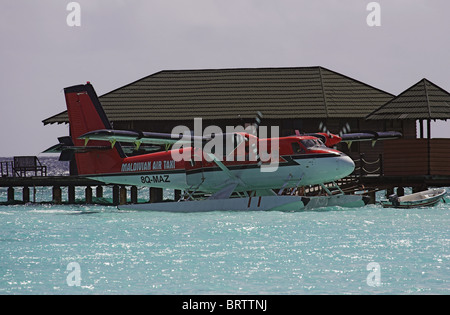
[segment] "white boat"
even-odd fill
[[[395,194],[389,196],[388,199],[384,199],[380,201],[383,207],[386,208],[390,207],[395,208],[412,208],[432,206],[438,203],[446,194],[446,190],[443,188],[433,188],[435,189],[430,189],[420,192],[400,197]]]

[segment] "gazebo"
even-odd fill
[[[384,150],[384,156],[385,162],[388,167],[385,171],[385,175],[450,175],[450,165],[448,157],[450,156],[450,139],[431,139],[431,121],[450,119],[450,93],[424,78],[379,108],[374,111],[365,118],[369,121],[376,120],[406,121],[409,120],[419,121],[419,139],[404,139],[390,143],[386,142]],[[424,138],[424,121],[427,121],[427,133],[426,138]]]

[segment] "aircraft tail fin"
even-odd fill
[[[80,147],[85,146],[86,152],[75,152],[75,157],[79,176],[83,175],[109,173],[120,171],[120,167],[125,155],[119,143],[110,143],[106,141],[90,141],[85,144],[85,140],[78,139],[80,136],[88,132],[101,129],[112,129],[111,125],[101,105],[97,95],[92,85],[88,82],[87,84],[68,87],[64,89],[65,96],[70,126],[70,133],[74,147]],[[111,148],[107,150],[98,150],[97,148],[107,146]]]

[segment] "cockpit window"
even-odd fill
[[[308,139],[306,140],[301,140],[301,143],[308,149],[316,147],[322,147],[324,146],[323,142],[318,139]]]
[[[304,153],[305,151],[298,142],[293,142],[291,143],[294,154],[299,153]]]

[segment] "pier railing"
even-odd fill
[[[371,159],[373,160],[368,159],[364,153],[361,153],[358,159],[354,159],[355,165],[355,169],[352,175],[356,177],[371,176],[383,176],[384,171],[383,166],[383,155],[379,154],[377,159]]]
[[[31,171],[32,176],[47,176],[47,166],[42,164],[36,156],[15,156],[12,161],[4,161],[0,162],[0,169],[1,177],[27,177]]]
[[[1,177],[6,177],[13,176],[13,161],[1,161],[0,164],[0,169]]]

